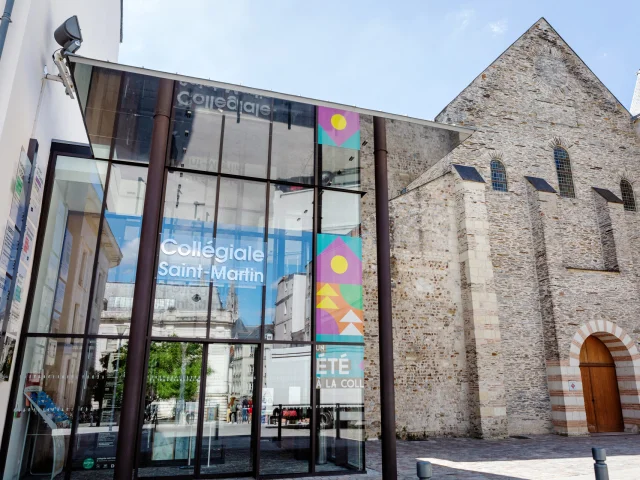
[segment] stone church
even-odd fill
[[[474,128],[475,132],[444,157],[426,162],[420,174],[407,177],[390,202],[397,431],[400,438],[422,438],[430,436],[474,436],[486,438],[548,433],[574,435],[610,431],[639,432],[640,412],[640,202],[640,122],[615,97],[544,18],[539,20],[479,75],[436,117],[437,121]],[[379,435],[377,319],[368,314],[366,406],[369,438]],[[367,297],[368,312],[376,312],[376,298]],[[640,84],[632,107],[640,110]],[[367,219],[364,214],[364,237],[366,246]]]

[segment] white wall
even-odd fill
[[[43,80],[45,65],[49,73],[57,74],[57,70],[52,60],[52,53],[59,48],[53,37],[53,32],[65,19],[73,15],[78,15],[84,42],[77,54],[115,62],[118,58],[120,35],[120,0],[17,0],[15,4],[4,50],[0,59],[0,172],[0,237],[2,239],[11,203],[11,187],[21,149],[27,150],[29,139],[34,137],[39,143],[38,163],[46,170],[52,139],[88,143],[78,103],[65,95],[63,84],[56,82]],[[0,427],[4,424],[11,381],[0,383]],[[4,0],[0,0],[0,8],[4,8]],[[29,285],[30,270],[25,281]]]

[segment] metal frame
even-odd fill
[[[0,446],[0,472],[5,470],[13,422],[13,411],[16,403],[24,359],[24,353],[28,339],[33,337],[28,332],[36,285],[40,267],[43,247],[43,243],[50,206],[50,200],[54,182],[56,165],[58,156],[66,156],[80,158],[88,158],[91,154],[90,146],[76,143],[63,143],[54,140],[51,145],[42,197],[42,204],[33,258],[33,263],[27,296],[26,305],[18,345],[14,354],[15,358],[11,385],[3,430],[2,442]],[[58,334],[52,335],[38,334],[39,337],[69,338],[79,338],[83,335],[71,335]]]
[[[316,293],[316,236],[321,230],[321,192],[325,190],[341,192],[363,196],[363,191],[319,185],[321,168],[321,153],[317,141],[317,118],[314,129],[314,184],[307,184],[271,179],[271,159],[273,124],[273,107],[269,130],[269,144],[266,179],[221,173],[225,119],[227,115],[223,116],[217,172],[206,172],[169,166],[168,149],[170,142],[169,131],[174,110],[173,103],[174,81],[165,79],[161,80],[158,96],[158,103],[170,101],[156,108],[143,211],[136,281],[129,334],[129,354],[118,434],[120,439],[127,438],[127,442],[118,441],[115,478],[129,478],[138,476],[140,434],[144,420],[144,399],[151,341],[190,342],[203,345],[202,364],[200,375],[201,388],[198,400],[199,413],[196,434],[196,453],[193,475],[185,476],[178,475],[169,478],[228,478],[247,474],[201,474],[200,452],[203,442],[205,390],[209,343],[255,345],[254,364],[254,412],[251,429],[253,464],[253,475],[257,478],[301,477],[316,473],[318,422],[318,399],[315,385],[316,371],[315,308],[311,308],[311,338],[306,341],[265,340],[266,285],[262,287],[262,308],[259,339],[210,339],[211,298],[213,290],[210,282],[207,328],[207,338],[171,338],[152,336],[153,302],[156,284],[155,279],[168,173],[174,171],[206,176],[217,176],[217,185],[213,237],[217,231],[221,178],[228,178],[265,183],[266,206],[263,240],[267,245],[269,240],[269,208],[272,185],[287,185],[313,189],[313,206],[312,241],[309,265],[312,282],[312,303]],[[310,408],[308,472],[296,474],[260,474],[261,404],[264,369],[264,349],[265,345],[310,345]],[[55,161],[58,155],[92,158],[90,147],[73,145],[52,150],[43,196],[43,205],[34,257],[34,266],[28,294],[28,305],[17,351],[15,371],[21,371],[34,294],[39,270],[51,194],[55,178]],[[66,479],[71,477],[73,446],[78,428],[78,409],[83,387],[81,382],[89,340],[96,338],[122,339],[126,336],[88,334],[89,322],[93,301],[90,297],[84,334],[36,334],[41,337],[82,339],[82,355],[75,398],[73,422],[64,470]],[[108,163],[106,182],[89,293],[92,298],[95,288],[95,277],[112,165],[123,165],[145,167],[146,163],[108,159],[94,159]],[[5,459],[8,450],[12,420],[12,411],[18,393],[19,379],[14,375],[0,455]],[[325,476],[352,474],[365,471],[346,470],[321,472]],[[319,342],[324,345],[364,345],[335,342]],[[284,96],[286,100],[300,102],[300,98]],[[265,282],[268,265],[265,260]]]
[[[315,377],[315,345],[315,309],[311,308],[311,339],[307,341],[267,340],[265,334],[266,286],[263,286],[260,331],[260,338],[232,339],[219,339],[210,337],[210,324],[212,287],[210,282],[207,329],[207,337],[162,337],[152,335],[152,312],[149,313],[147,328],[147,342],[145,360],[145,371],[141,393],[138,423],[138,433],[142,428],[143,420],[140,416],[146,383],[150,343],[155,342],[195,343],[203,345],[203,354],[200,378],[201,391],[198,401],[199,411],[193,476],[188,478],[229,478],[251,474],[256,478],[280,478],[302,476],[315,473],[315,464],[317,444],[317,423]],[[252,345],[256,347],[254,357],[254,409],[261,404],[261,396],[264,371],[264,345],[309,345],[311,357],[310,387],[310,456],[308,472],[296,474],[260,474],[260,461],[261,415],[254,413],[251,426],[252,440],[253,471],[233,474],[201,474],[200,453],[204,423],[204,403],[206,392],[206,371],[208,359],[207,353],[209,344],[231,344]],[[167,178],[169,173],[187,173],[200,176],[217,177],[216,190],[213,237],[217,236],[221,179],[226,178],[265,184],[265,219],[263,241],[268,244],[269,236],[269,213],[272,184],[297,186],[307,189],[313,189],[314,201],[314,218],[312,232],[311,273],[314,279],[312,290],[315,297],[315,276],[316,236],[321,229],[320,206],[321,191],[337,191],[361,196],[366,193],[362,191],[318,185],[321,169],[319,159],[320,155],[317,140],[317,120],[314,129],[314,184],[305,184],[271,179],[271,163],[273,120],[273,112],[269,128],[269,142],[266,178],[221,173],[224,147],[224,130],[226,122],[231,116],[223,114],[222,118],[218,166],[216,171],[206,171],[170,166],[168,145],[171,140],[168,136],[165,160],[165,172],[162,190],[163,197],[156,243],[154,247],[155,255],[154,272],[157,267],[159,256],[159,246],[165,200]],[[347,473],[364,473],[364,471],[346,470],[331,472],[322,472],[322,475],[343,475]],[[320,342],[327,345],[346,345],[339,342]],[[140,478],[137,473],[138,464],[136,460],[135,478]],[[265,279],[267,266],[265,262]]]
[[[366,115],[400,121],[414,123],[459,133],[462,141],[469,137],[476,130],[470,127],[441,123],[423,119],[358,107],[354,105],[347,105],[316,99],[238,85],[183,75],[115,63],[69,54],[68,59],[71,64],[82,64],[150,76],[197,84],[241,92],[295,102],[300,102],[314,105],[347,110]]]

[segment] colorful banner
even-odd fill
[[[321,342],[344,342],[363,343],[363,330],[364,324],[362,292],[362,246],[360,238],[328,234],[317,234],[316,280],[316,341]]]
[[[359,389],[364,388],[364,346],[360,345],[326,345],[318,344],[316,352],[316,388],[325,390],[332,389]],[[347,396],[332,398],[340,403],[357,403],[358,398],[347,394]]]
[[[320,106],[318,109],[318,144],[326,145],[357,150],[360,150],[360,131],[359,114],[349,111]]]

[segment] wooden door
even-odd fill
[[[624,430],[624,426],[614,361],[608,349],[601,340],[591,335],[585,341],[580,352],[580,366],[588,428],[589,432],[618,432]]]

